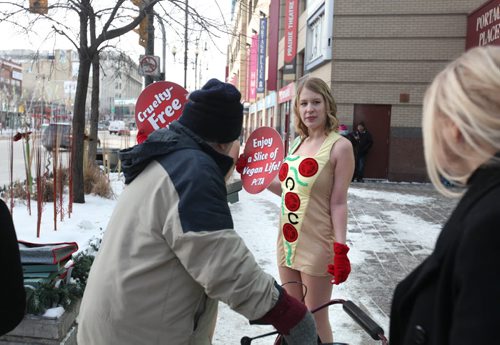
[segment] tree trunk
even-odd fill
[[[84,176],[83,172],[84,144],[85,118],[85,110],[87,91],[89,80],[89,74],[92,60],[89,57],[89,52],[84,48],[80,48],[79,55],[80,62],[79,65],[78,78],[74,106],[73,119],[72,123],[73,127],[72,148],[72,158],[73,202],[76,203],[85,203],[84,190]]]
[[[96,156],[97,150],[98,132],[99,110],[100,79],[99,59],[99,53],[96,53],[93,58],[92,63],[92,80],[91,103],[90,125],[89,142],[88,163],[94,165],[95,165]]]

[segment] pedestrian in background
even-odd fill
[[[304,304],[292,297],[258,266],[253,256],[234,229],[228,203],[224,177],[234,163],[229,153],[241,131],[243,116],[240,92],[230,84],[211,79],[201,89],[191,93],[180,120],[171,123],[168,129],[159,129],[151,133],[144,143],[120,152],[126,186],[118,201],[103,238],[102,244],[92,266],[80,308],[78,338],[78,345],[131,344],[209,345],[214,331],[218,301],[222,301],[254,323],[273,325],[285,338],[289,345],[316,345],[317,336],[313,317]]]
[[[12,217],[4,201],[0,199],[0,262],[2,266],[2,282],[0,285],[0,335],[4,335],[14,329],[22,320],[25,314],[26,302],[26,298],[23,280],[23,273],[20,258],[19,247]]]
[[[364,122],[360,122],[357,126],[355,131],[353,135],[356,142],[356,168],[354,176],[357,182],[364,182],[364,173],[366,158],[373,144],[373,139],[371,133],[368,131]]]
[[[354,157],[351,143],[337,132],[339,124],[336,115],[336,104],[328,86],[321,78],[307,78],[298,87],[294,105],[296,129],[299,135],[292,145],[289,153],[282,165],[278,177],[267,189],[282,197],[282,210],[277,248],[280,279],[288,293],[298,299],[304,297],[303,285],[308,289],[304,299],[307,306],[310,310],[330,301],[332,293],[332,283],[339,284],[346,280],[350,272],[350,264],[347,254],[349,249],[346,243],[347,219],[347,192],[354,169]],[[314,314],[319,335],[323,344],[332,343],[333,338],[327,307]]]
[[[469,50],[439,73],[426,92],[423,107],[423,129],[424,151],[429,177],[439,192],[450,197],[464,194],[440,233],[433,253],[396,287],[392,304],[390,334],[391,345],[421,344],[436,345],[450,344],[457,345],[486,345],[499,343],[498,327],[500,323],[500,278],[498,265],[500,261],[500,53],[500,47],[488,46]],[[460,193],[443,185],[441,177],[465,189]]]
[[[349,132],[349,130],[347,126],[343,124],[339,125],[339,134],[340,134],[350,141],[352,146],[354,158],[355,160],[354,174],[353,175],[352,180],[354,179],[354,175],[356,172],[357,162],[356,164],[357,155],[357,151],[358,143],[354,136],[354,132],[353,131]]]
[[[346,125],[342,124],[340,124],[338,128],[338,133],[343,136],[347,138],[347,137],[349,133],[348,127]]]

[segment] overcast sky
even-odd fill
[[[189,37],[190,45],[188,49],[187,88],[191,90],[195,88],[194,79],[194,56],[196,38],[200,37],[198,67],[198,89],[209,78],[214,77],[224,79],[226,58],[225,54],[228,41],[227,35],[219,33],[220,38],[216,39],[216,44],[210,40],[206,32],[191,31]],[[37,50],[74,49],[73,45],[66,39],[60,36],[46,36],[52,26],[46,22],[44,26],[39,22],[34,32],[28,35],[17,30],[10,23],[0,23],[0,29],[2,33],[2,44],[0,49],[28,49]],[[167,80],[183,85],[184,81],[184,53],[183,30],[173,31],[166,26],[166,70]],[[193,7],[201,14],[221,24],[225,22],[229,24],[231,0],[189,0],[189,5]],[[113,42],[137,62],[140,54],[144,54],[144,48],[138,45],[138,35],[132,31]],[[157,24],[155,30],[155,55],[162,57],[162,36],[160,28]],[[94,1],[96,8],[109,0]],[[66,22],[78,22],[77,16],[73,18],[65,18]],[[183,14],[178,13],[173,15],[183,23]],[[159,13],[164,12],[157,4],[154,9]],[[168,2],[164,0],[161,5],[168,9]],[[176,50],[175,59],[172,53],[174,45]],[[5,5],[0,5],[0,9],[5,10]],[[132,5],[127,2],[128,7]],[[207,50],[204,49],[206,44]]]

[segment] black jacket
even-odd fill
[[[491,345],[500,343],[500,335],[498,331],[500,323],[500,166],[480,167],[469,180],[469,188],[445,225],[437,241],[434,251],[428,258],[397,286],[394,295],[391,314],[390,337],[390,345],[415,344],[450,345]]]
[[[23,276],[18,244],[14,227],[11,215],[5,203],[0,198],[0,262],[2,269],[2,277],[0,285],[0,335],[7,333],[16,327],[24,317],[26,304],[25,297],[25,292],[23,282]]]
[[[358,143],[357,145],[358,155],[363,156],[367,155],[369,151],[373,144],[373,139],[371,133],[366,130],[363,132],[356,131],[355,134],[355,138],[357,139]]]
[[[148,165],[151,161],[160,159],[167,154],[182,150],[200,150],[212,158],[220,170],[223,177],[233,165],[233,160],[226,155],[217,152],[199,137],[179,122],[175,121],[170,124],[169,129],[163,129],[157,130],[150,134],[144,143],[120,151],[119,154],[125,178],[125,184],[130,184]]]

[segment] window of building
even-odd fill
[[[298,53],[297,58],[297,64],[296,68],[297,78],[301,78],[305,73],[304,65],[305,65],[304,61],[305,55],[305,53],[303,49],[302,51]]]
[[[306,48],[304,59],[304,72],[307,72],[319,66],[329,60],[331,60],[332,54],[333,24],[333,1],[327,0],[315,8],[308,9],[309,15],[307,21]]]
[[[247,12],[248,10],[248,25],[250,22],[252,17],[253,11],[253,9],[252,0],[249,0],[248,5]]]
[[[309,51],[308,62],[311,62],[315,60],[320,57],[321,53],[321,34],[324,18],[324,13],[315,18],[315,20],[311,22],[308,27],[309,35],[308,40],[310,44]]]
[[[299,16],[306,10],[307,4],[307,0],[299,0]]]

